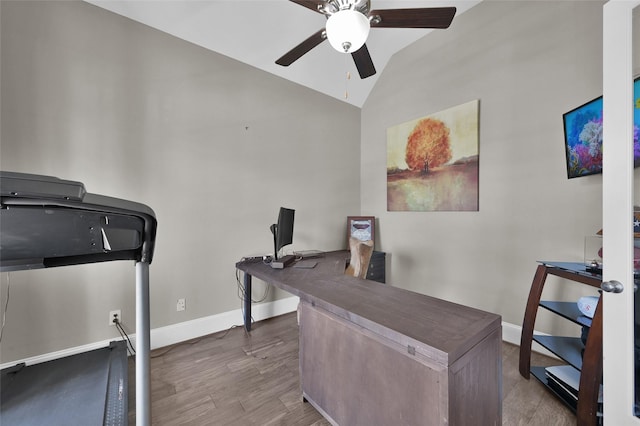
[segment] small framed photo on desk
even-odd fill
[[[347,236],[348,240],[352,237],[362,241],[375,240],[375,217],[371,216],[347,216],[347,222],[348,234]]]

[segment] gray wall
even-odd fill
[[[157,252],[151,268],[152,328],[239,309],[233,265],[240,256],[271,251],[268,229],[280,205],[297,208],[295,249],[343,247],[345,216],[353,213],[378,216],[377,247],[389,253],[388,282],[395,285],[501,314],[508,323],[519,325],[537,259],[582,260],[584,237],[601,229],[601,176],[566,180],[561,114],[602,93],[602,2],[484,2],[455,19],[450,29],[432,33],[392,57],[362,111],[92,6],[75,2],[1,2],[2,169],[47,174],[85,182],[89,191],[143,202],[155,209],[159,220]],[[105,325],[108,310],[122,308],[125,324],[134,317],[133,266],[126,262],[2,275],[2,308],[8,279],[11,283],[11,297],[2,347],[2,362],[115,337],[115,331]],[[480,212],[386,212],[386,128],[474,99],[480,99]],[[545,294],[570,301],[585,293],[582,285],[557,282]],[[562,330],[564,323],[540,315],[542,331]],[[187,297],[187,312],[175,313],[176,298]],[[636,73],[640,73],[640,54],[636,54]]]
[[[273,249],[269,225],[275,222],[280,205],[296,209],[296,228],[293,249],[331,249],[345,247],[346,216],[359,214],[360,141],[360,113],[359,109],[196,46],[88,4],[76,1],[15,2],[1,1],[1,169],[49,175],[83,182],[90,192],[143,202],[155,210],[159,225],[155,257],[150,269],[151,289],[151,328],[156,328],[240,309],[234,265],[244,255],[270,253]],[[135,331],[134,266],[130,262],[115,263],[2,274],[2,311],[9,280],[11,291],[2,345],[1,363],[117,337],[116,329],[107,325],[109,310],[121,309],[126,329]],[[176,299],[185,297],[188,310],[176,313]],[[258,283],[253,297],[260,298],[265,289]],[[284,296],[277,293],[266,300]]]
[[[568,180],[566,176],[562,114],[602,94],[602,3],[594,1],[485,1],[455,19],[449,30],[435,32],[413,44],[394,56],[362,109],[362,213],[379,217],[379,247],[391,254],[388,279],[395,285],[501,314],[507,323],[521,325],[529,289],[538,260],[583,261],[584,236],[593,235],[602,227],[602,175]],[[480,183],[478,212],[386,212],[386,128],[473,100],[480,99]],[[582,285],[558,280],[551,277],[544,296],[569,301],[594,292]],[[535,325],[543,331],[556,332],[567,323],[543,312]],[[640,74],[640,33],[635,30],[635,73]]]

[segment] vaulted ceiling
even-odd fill
[[[378,73],[365,79],[360,79],[350,54],[337,53],[326,40],[287,68],[275,64],[276,59],[317,31],[325,27],[326,18],[321,14],[286,0],[84,0],[90,3],[200,46],[284,78],[359,107],[363,105],[386,65],[395,53],[432,31],[444,31],[448,30],[372,28],[366,44]],[[372,0],[371,9],[389,9],[456,6],[457,10],[456,17],[482,0]],[[455,16],[452,25],[456,24]]]

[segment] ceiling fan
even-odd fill
[[[456,12],[456,7],[415,8],[400,9],[370,10],[370,0],[289,0],[295,3],[326,16],[327,20],[325,28],[318,31],[296,46],[277,60],[276,64],[284,66],[290,65],[325,40],[328,39],[334,49],[342,53],[351,53],[362,80],[377,73],[365,42],[368,36],[370,28],[432,28],[443,29],[449,27]]]

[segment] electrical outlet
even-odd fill
[[[183,298],[181,298],[177,300],[176,311],[185,311],[186,309],[186,300]]]
[[[113,326],[115,326],[114,318],[118,320],[118,322],[122,323],[122,321],[121,310],[114,310],[109,312],[109,320],[108,325]]]

